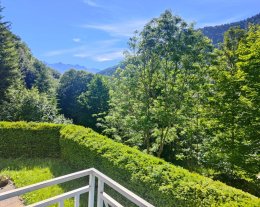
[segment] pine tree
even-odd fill
[[[15,44],[13,36],[9,29],[10,27],[10,23],[6,22],[3,20],[3,16],[1,14],[3,10],[3,9],[0,4],[0,103],[2,103],[5,98],[5,95],[6,91],[10,86],[17,87],[22,84],[21,83],[21,73],[20,73],[18,65],[19,59],[17,51],[15,47]]]

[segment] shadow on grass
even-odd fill
[[[36,169],[48,169],[52,175],[53,177],[51,178],[57,177],[71,173],[75,172],[78,170],[70,166],[66,161],[59,159],[41,159],[36,158],[32,159],[24,158],[18,158],[16,159],[0,159],[0,173],[3,172],[8,172],[12,171],[19,172],[24,171],[26,172],[31,170],[33,171]],[[64,192],[67,192],[77,188],[82,187],[88,184],[88,177],[85,177],[78,179],[61,184],[57,185],[61,187]],[[81,202],[80,202],[82,207],[87,207],[87,195],[89,194],[82,194],[81,197]],[[33,182],[34,178],[32,177],[33,178],[29,181],[31,185],[32,184],[36,182]],[[37,173],[36,173],[31,176],[40,176],[42,175],[37,175]],[[21,183],[26,183],[26,186],[28,182],[27,181]],[[25,199],[26,201],[26,197],[25,195]],[[52,194],[52,192],[49,193]],[[21,179],[23,178],[18,178]]]

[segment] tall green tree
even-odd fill
[[[13,36],[9,29],[10,28],[10,24],[9,22],[5,22],[3,19],[2,13],[3,9],[0,4],[0,81],[0,103],[4,101],[5,97],[5,93],[8,88],[12,86],[17,87],[22,84],[21,83],[21,78],[22,78],[18,65],[19,61],[19,57],[17,51],[15,47],[15,44]]]
[[[260,168],[260,139],[259,141],[260,133],[260,109],[259,105],[260,101],[260,25],[254,25],[256,26],[251,25],[244,39],[240,43],[237,51],[238,55],[238,61],[237,65],[245,74],[244,86],[242,88],[241,96],[241,100],[245,105],[245,109],[246,109],[242,115],[243,123],[246,133],[246,141],[244,145],[245,150],[243,162],[241,164],[245,170],[249,172],[253,175],[257,174]]]
[[[92,79],[93,75],[84,71],[77,71],[73,69],[71,69],[63,74],[60,80],[59,86],[57,94],[59,107],[66,118],[72,119],[75,124],[86,125],[89,116],[87,112],[86,114],[86,109],[79,103],[78,99],[81,94],[87,91],[88,87],[88,85]]]
[[[104,131],[110,134],[115,138],[127,143],[138,146],[142,149],[145,149],[147,153],[154,153],[159,157],[168,153],[173,153],[172,149],[166,153],[164,148],[167,144],[174,143],[184,130],[185,116],[191,115],[191,113],[187,114],[189,108],[187,99],[199,97],[196,91],[207,81],[205,73],[205,69],[210,63],[207,53],[211,51],[211,46],[209,40],[204,37],[200,32],[196,32],[191,25],[187,25],[181,18],[172,15],[170,11],[166,11],[158,18],[153,19],[146,25],[141,33],[130,40],[130,45],[131,51],[126,59],[126,68],[115,75],[111,92],[110,110],[108,115],[105,119],[107,128]],[[197,103],[193,102],[191,108]]]
[[[231,177],[247,178],[249,176],[254,178],[259,168],[259,134],[259,58],[259,26],[255,27],[251,27],[248,32],[239,28],[231,28],[225,35],[224,42],[222,48],[218,53],[218,65],[212,68],[212,78],[214,83],[212,87],[213,94],[210,98],[210,102],[212,129],[212,135],[205,144],[208,151],[205,154],[208,159],[207,162],[213,168]]]
[[[108,81],[104,79],[106,78],[99,75],[95,75],[88,85],[88,87],[87,91],[82,93],[79,97],[78,100],[85,110],[85,114],[89,115],[88,119],[85,120],[87,121],[85,125],[94,129],[97,131],[101,131],[101,129],[97,127],[98,121],[99,119],[103,119],[106,114],[107,114],[109,107],[108,100],[109,102],[109,90],[107,82]]]
[[[35,78],[34,82],[33,87],[37,87],[40,93],[46,93],[53,97],[56,95],[56,91],[58,83],[57,79],[54,78],[50,69],[42,62],[36,59],[34,59],[33,68],[34,66],[35,72]]]

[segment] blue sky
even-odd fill
[[[123,57],[122,52],[127,49],[127,41],[132,35],[134,30],[140,30],[151,18],[159,16],[164,10],[169,9],[175,14],[181,17],[188,22],[196,22],[196,27],[199,27],[223,24],[244,19],[252,16],[260,12],[260,0],[0,0],[5,8],[4,13],[5,19],[12,22],[12,31],[21,37],[27,44],[35,56],[41,60],[51,63],[61,62],[72,64],[79,64],[91,68],[98,68],[102,69],[117,64]]]

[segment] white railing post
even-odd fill
[[[80,205],[80,195],[76,195],[74,198],[74,207],[79,207]]]
[[[95,186],[95,176],[92,174],[90,174],[89,177],[89,186],[90,188],[89,192],[88,207],[94,207],[94,202]]]
[[[64,207],[64,200],[61,200],[59,203],[59,207]]]
[[[97,207],[103,207],[103,201],[102,196],[101,196],[104,191],[104,183],[99,177],[98,181],[98,185],[97,198]]]

